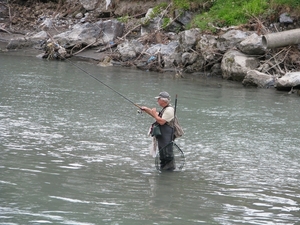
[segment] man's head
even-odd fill
[[[157,100],[160,106],[161,105],[163,107],[166,105],[168,105],[171,99],[171,97],[168,92],[162,91],[164,92],[160,92],[158,96],[155,97]]]

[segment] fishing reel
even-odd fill
[[[142,115],[143,111],[141,108],[142,107],[138,104],[133,104],[138,107],[137,114],[138,114]]]
[[[140,109],[137,110],[137,114],[138,114],[142,115],[143,111]]]

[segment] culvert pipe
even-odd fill
[[[294,30],[289,30],[281,32],[276,33],[272,33],[262,36],[262,43],[264,47],[269,48],[285,47],[284,46],[299,44],[300,42],[300,29],[292,29]]]

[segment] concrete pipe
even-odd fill
[[[269,48],[273,48],[282,47],[290,45],[299,44],[300,42],[300,29],[292,29],[294,30],[289,30],[281,32],[268,34],[263,36],[262,39],[262,43],[264,47]]]

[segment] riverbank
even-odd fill
[[[11,52],[15,52],[15,54],[20,54],[30,56],[38,56],[43,54],[44,50],[40,48],[35,48],[29,47],[18,49],[13,49],[8,50],[7,47],[10,41],[14,39],[24,38],[25,35],[21,34],[10,34],[3,32],[1,32],[0,41],[0,53],[9,51]],[[89,60],[96,61],[93,63],[97,63],[98,61],[104,57],[103,54],[95,53],[95,50],[91,49],[86,49],[86,50],[80,53],[76,56],[73,57],[77,58],[76,57],[83,60]]]
[[[300,71],[300,63],[298,59],[300,55],[299,49],[296,45],[273,49],[266,49],[262,42],[262,36],[269,30],[257,20],[257,28],[253,31],[253,25],[248,24],[239,26],[218,28],[219,32],[211,34],[198,29],[183,30],[176,33],[171,31],[180,23],[185,23],[191,15],[189,11],[177,17],[168,25],[168,29],[161,29],[165,26],[162,20],[169,6],[165,10],[157,11],[150,8],[143,8],[144,13],[139,14],[127,21],[119,21],[112,17],[105,19],[96,19],[95,14],[96,10],[92,10],[86,14],[78,13],[71,20],[66,17],[43,17],[40,22],[36,22],[30,31],[12,33],[3,28],[1,33],[5,33],[1,40],[9,44],[5,47],[10,51],[21,51],[31,49],[41,52],[40,57],[50,59],[70,57],[92,61],[100,66],[111,66],[116,65],[158,72],[172,71],[177,78],[191,74],[205,74],[205,76],[216,77],[240,82],[245,86],[268,88],[276,86],[276,82],[290,72]],[[298,21],[295,21],[294,26],[286,25],[286,21],[294,19],[285,14],[287,20],[271,24],[275,29],[286,30],[297,28]],[[299,83],[287,83],[282,89],[298,88]],[[48,9],[54,8],[53,3]],[[63,13],[62,9],[55,12]],[[29,29],[28,24],[24,29]],[[88,7],[86,4],[81,7]],[[42,8],[40,4],[37,5]]]

